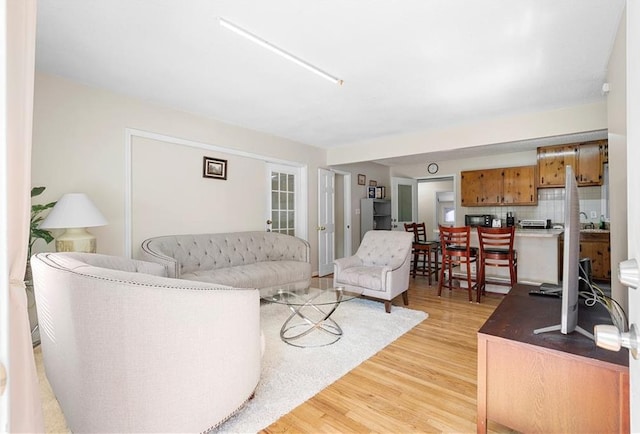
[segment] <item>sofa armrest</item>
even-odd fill
[[[334,273],[338,273],[343,270],[357,266],[362,266],[362,261],[359,257],[354,255],[354,256],[347,257],[334,260]]]
[[[167,277],[175,278],[179,278],[179,265],[177,259],[162,253],[157,250],[150,247],[149,244],[155,240],[153,239],[147,239],[141,244],[142,259],[146,261],[157,263],[165,267],[167,273]]]

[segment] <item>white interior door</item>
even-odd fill
[[[392,230],[404,230],[404,224],[417,221],[418,216],[418,196],[417,179],[391,177],[392,189]]]
[[[7,143],[6,120],[8,101],[6,94],[6,63],[2,62],[0,66],[0,99],[2,103],[0,107],[0,148],[0,198],[0,276],[2,276],[0,280],[0,432],[10,432],[9,417],[9,391],[6,387],[9,364],[9,343],[10,339],[9,330],[9,293],[10,289],[9,282],[9,265],[7,255],[7,236],[9,232],[8,217],[8,182],[7,176],[8,170],[7,153],[8,149]],[[6,28],[7,17],[6,12],[6,1],[0,0],[0,9],[0,56],[5,60],[7,47]]]
[[[640,125],[637,121],[640,111],[640,59],[637,54],[640,47],[640,6],[637,2],[627,1],[627,45],[626,49],[627,69],[627,173],[628,211],[627,215],[628,257],[640,261],[640,229],[637,223],[640,219],[640,205],[637,194],[640,189],[640,174],[637,168],[637,163],[640,159]],[[630,424],[631,432],[640,432],[640,360],[635,360],[630,356],[629,362],[630,370]],[[640,289],[628,289],[628,313],[630,324],[640,325]]]
[[[335,257],[335,174],[331,171],[320,168],[318,170],[318,227],[317,225],[318,239],[319,261],[318,273],[320,277],[333,273],[333,262]]]
[[[303,181],[302,169],[298,167],[274,164],[267,164],[267,172],[269,179],[267,197],[267,210],[265,218],[265,230],[291,235],[307,240],[306,209],[306,196],[305,192],[306,186]]]

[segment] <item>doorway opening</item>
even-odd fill
[[[455,185],[453,176],[448,176],[444,177],[432,178],[418,180],[418,221],[425,222],[428,233],[436,229],[441,225],[451,226],[455,225],[456,217]]]

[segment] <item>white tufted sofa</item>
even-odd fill
[[[301,287],[308,287],[311,279],[311,266],[309,258],[309,243],[297,237],[271,232],[255,231],[213,234],[177,235],[156,237],[145,240],[142,244],[143,259],[162,264],[167,267],[169,277],[213,283],[242,288],[275,288],[285,285],[293,285]]]
[[[391,300],[402,293],[404,305],[408,304],[407,290],[408,290],[412,246],[414,237],[412,233],[397,231],[374,230],[366,233],[355,255],[350,257],[334,260],[334,286],[340,286],[360,292],[365,296],[384,300],[386,313],[391,311]]]

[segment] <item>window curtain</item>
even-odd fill
[[[39,386],[32,346],[24,280],[30,219],[31,153],[33,110],[36,24],[36,0],[6,0],[6,87],[6,147],[7,169],[5,173],[7,189],[7,262],[9,273],[9,359],[8,382],[9,404],[9,432],[44,432],[44,426]]]

